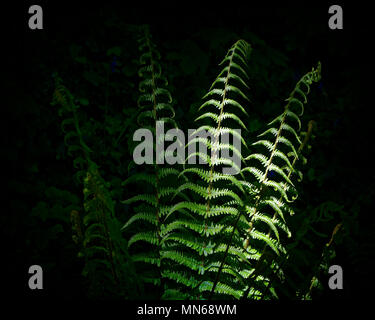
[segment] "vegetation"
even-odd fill
[[[328,266],[339,263],[348,274],[360,274],[363,261],[368,261],[372,246],[371,219],[365,227],[359,225],[359,212],[371,204],[372,190],[348,192],[341,174],[347,175],[354,187],[356,171],[347,172],[346,153],[341,140],[349,122],[345,119],[354,111],[349,107],[355,96],[331,80],[335,71],[317,49],[310,52],[305,39],[297,50],[297,30],[284,40],[280,49],[275,49],[246,27],[202,27],[192,36],[187,30],[177,38],[161,25],[126,24],[113,12],[102,23],[105,28],[98,27],[73,43],[62,42],[63,36],[49,41],[48,51],[55,46],[65,52],[55,57],[45,52],[45,60],[29,55],[39,63],[30,63],[31,74],[37,74],[38,81],[28,84],[26,89],[29,94],[14,111],[16,117],[27,118],[33,125],[18,131],[22,138],[16,147],[29,149],[22,168],[23,178],[14,178],[9,187],[16,195],[10,206],[26,218],[14,218],[5,234],[9,234],[20,219],[24,238],[27,255],[17,258],[17,267],[39,263],[50,277],[44,294],[71,297],[138,299],[236,299],[240,300],[317,299],[335,295],[327,288]],[[183,142],[177,139],[174,143],[184,149],[197,141],[210,151],[207,156],[199,151],[195,155],[206,163],[136,165],[133,160],[133,151],[139,142],[133,140],[133,133],[140,128],[149,128],[155,137],[157,121],[164,121],[165,131],[171,128],[205,130],[212,134],[213,139],[203,138]],[[221,169],[236,164],[221,156],[224,149],[240,157],[241,165],[236,175],[224,174]],[[218,138],[223,133],[236,134],[241,127],[241,149]],[[359,288],[353,275],[344,283],[350,288]],[[9,149],[8,158],[17,164],[15,149]],[[156,149],[161,142],[157,139],[152,146]],[[161,158],[165,156],[164,152],[155,154]]]

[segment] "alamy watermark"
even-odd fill
[[[329,28],[333,30],[338,29],[343,29],[343,10],[341,6],[339,5],[331,5],[329,8],[328,13],[331,14],[331,15],[328,21]]]
[[[29,18],[28,25],[31,30],[37,30],[35,29],[42,30],[43,28],[43,11],[41,6],[37,5],[33,5],[29,7],[28,12],[28,13],[32,15]]]
[[[328,285],[331,290],[339,289],[343,289],[343,270],[341,266],[337,265],[333,265],[329,267],[328,273],[333,275],[329,277]]]
[[[174,128],[165,132],[164,125],[164,121],[156,121],[156,141],[150,129],[143,128],[136,130],[133,136],[133,141],[141,142],[134,148],[133,157],[134,162],[139,165],[146,164],[168,164],[172,165],[177,164],[196,164],[198,159],[199,164],[223,165],[222,174],[233,175],[238,174],[241,169],[241,129],[232,129],[230,130],[223,128],[219,130],[213,130],[206,126],[198,129],[188,129],[188,138],[186,142],[184,131]],[[172,142],[167,146],[164,142]],[[231,135],[233,141],[231,144]],[[208,155],[210,149],[210,157]],[[187,155],[185,154],[187,148]],[[156,150],[154,151],[154,145]]]
[[[33,5],[28,8],[28,13],[31,14],[28,21],[28,25],[31,30],[43,30],[43,11],[41,5]],[[338,29],[343,29],[343,8],[339,5],[331,5],[328,10],[328,12],[331,16],[329,17],[328,24],[329,28],[333,30]]]
[[[33,275],[29,278],[28,285],[31,290],[39,289],[43,289],[43,271],[41,266],[39,265],[33,265],[29,267],[28,273]]]

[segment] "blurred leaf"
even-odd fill
[[[108,49],[107,52],[107,56],[115,55],[116,56],[120,56],[122,52],[122,50],[119,46],[115,46],[113,47]]]
[[[48,229],[48,239],[57,239],[59,234],[64,232],[64,230],[61,224],[57,224],[52,227]]]
[[[99,86],[97,85],[104,83],[104,79],[96,73],[91,71],[84,71],[83,76],[85,79],[95,86]]]
[[[85,106],[89,105],[89,103],[88,99],[84,98],[79,98],[78,100],[81,105]]]

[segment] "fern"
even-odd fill
[[[60,107],[58,111],[59,115],[64,118],[61,123],[61,129],[64,134],[64,142],[67,148],[67,152],[69,156],[73,157],[73,165],[78,171],[76,176],[81,182],[88,164],[88,160],[92,151],[87,145],[84,140],[77,114],[80,105],[77,105],[73,96],[70,92],[62,83],[62,79],[56,74],[54,74],[55,88],[51,105],[59,105]]]
[[[206,100],[199,109],[206,112],[197,117],[196,121],[204,122],[194,133],[186,147],[198,143],[202,144],[211,152],[211,156],[204,154],[200,151],[188,156],[187,163],[192,155],[205,160],[206,166],[199,167],[195,166],[188,167],[180,174],[191,178],[177,189],[176,195],[183,191],[189,191],[194,201],[190,202],[184,201],[180,202],[173,207],[169,213],[176,220],[166,229],[167,234],[164,240],[165,245],[168,249],[164,253],[164,259],[169,259],[177,264],[173,273],[167,272],[165,276],[186,286],[179,288],[183,295],[190,290],[193,297],[203,297],[208,296],[210,291],[223,295],[229,294],[238,298],[241,294],[241,277],[240,273],[244,271],[241,267],[241,263],[247,264],[248,255],[236,250],[236,246],[230,246],[226,251],[222,245],[222,241],[237,242],[233,238],[236,228],[231,227],[233,220],[239,217],[239,208],[243,206],[243,201],[237,193],[243,191],[245,187],[232,175],[224,174],[219,171],[225,165],[235,165],[233,161],[220,156],[220,151],[227,148],[242,159],[241,152],[233,145],[222,143],[219,138],[222,133],[236,134],[230,125],[234,124],[246,128],[237,113],[247,114],[243,105],[248,102],[246,81],[248,77],[246,70],[251,48],[249,44],[241,39],[231,47],[221,63],[224,67],[213,83],[208,93],[202,98]],[[211,134],[211,139],[193,136],[202,129]],[[220,262],[226,254],[230,256],[231,263],[221,265]],[[220,282],[217,281],[217,276],[222,270],[225,274]],[[190,281],[185,278],[188,273]],[[186,279],[184,282],[176,279]]]
[[[75,104],[73,96],[67,88],[62,85],[62,80],[56,75],[55,80],[56,85],[52,105],[60,104],[59,115],[69,114],[67,118],[62,121],[62,127],[65,134],[64,141],[68,149],[68,154],[75,157],[73,163],[78,170],[78,177],[83,186],[84,197],[83,202],[84,214],[82,218],[77,210],[71,211],[71,218],[73,233],[73,239],[80,249],[78,256],[83,257],[85,261],[82,273],[87,278],[88,293],[90,297],[101,298],[112,296],[125,295],[128,289],[137,285],[135,276],[129,283],[127,272],[132,273],[132,266],[129,262],[126,246],[126,242],[121,235],[119,222],[115,216],[114,205],[107,184],[102,178],[95,163],[91,158],[90,154],[92,151],[83,140],[83,135],[80,128],[77,111],[79,107]],[[123,291],[117,292],[118,288],[122,287]]]
[[[186,182],[176,191],[189,190],[206,202],[202,203],[179,202],[169,214],[182,208],[186,209],[192,213],[177,221],[173,227],[178,229],[169,240],[179,243],[170,246],[175,250],[166,258],[172,259],[183,267],[195,270],[197,274],[193,281],[183,283],[198,290],[197,297],[208,291],[209,297],[227,295],[237,298],[261,298],[266,290],[277,296],[274,288],[269,286],[269,280],[260,274],[269,266],[282,277],[282,271],[274,260],[274,256],[285,254],[286,250],[281,241],[279,230],[290,237],[291,233],[286,223],[285,214],[293,215],[293,211],[289,204],[297,198],[297,191],[292,180],[300,180],[301,174],[296,168],[296,162],[301,157],[301,151],[304,145],[297,132],[300,128],[300,118],[312,83],[320,80],[320,64],[317,69],[305,75],[297,84],[287,101],[283,114],[269,123],[270,128],[260,135],[261,139],[253,143],[254,147],[263,148],[247,157],[246,161],[250,164],[241,171],[244,181],[239,180],[233,176],[223,175],[216,171],[218,161],[212,161],[212,157],[207,156],[208,170],[195,167],[185,169],[182,174],[194,173],[201,183]],[[229,79],[238,79],[230,76],[231,64],[236,56],[236,47],[241,48],[242,42],[238,42],[229,51],[223,62],[230,62],[215,81],[206,97],[218,95],[221,99],[212,99],[202,105],[201,109],[209,106],[218,108],[219,115],[208,112],[197,118],[199,120],[207,118],[212,119],[217,126],[215,130],[220,130],[224,115],[242,125],[237,116],[224,110],[228,85],[231,91],[238,93],[237,98],[244,97],[242,90],[228,84]],[[208,149],[216,151],[220,146],[220,142],[201,138],[198,142],[205,143]],[[226,209],[218,216],[210,215],[213,200]],[[238,77],[246,75],[244,68],[234,62],[234,69],[239,71]],[[245,55],[241,55],[248,50],[239,50],[241,63],[245,63]],[[226,180],[225,188],[213,185]],[[224,88],[214,88],[217,83],[224,83]],[[187,272],[182,267],[179,275],[183,277]],[[198,244],[191,240],[199,238],[202,243]],[[238,85],[243,85],[246,81],[238,81]],[[225,81],[221,76],[227,71]],[[209,126],[210,131],[214,131],[215,127]],[[235,108],[242,104],[237,101]],[[250,173],[250,177],[246,178],[245,173]],[[176,250],[179,246],[185,249]],[[192,232],[195,236],[189,237]]]
[[[269,128],[260,135],[261,139],[253,143],[260,151],[251,154],[246,159],[251,164],[242,171],[250,173],[257,187],[250,193],[255,202],[250,206],[246,206],[249,227],[247,231],[247,236],[244,247],[247,251],[252,239],[260,240],[265,243],[261,251],[261,255],[255,267],[254,273],[256,276],[265,260],[272,270],[275,266],[274,257],[287,253],[280,240],[278,228],[290,237],[291,235],[285,219],[286,214],[293,215],[294,211],[290,205],[297,197],[298,193],[295,186],[295,182],[301,179],[301,174],[296,167],[297,161],[303,157],[301,152],[307,140],[301,141],[297,133],[301,126],[300,118],[303,114],[311,84],[320,80],[321,67],[319,63],[317,68],[308,73],[299,80],[289,97],[283,113],[269,123]],[[267,248],[271,248],[271,253],[266,257]],[[250,285],[245,294],[246,298],[250,289]],[[272,289],[268,284],[267,288]],[[275,268],[280,272],[280,268]]]
[[[114,204],[109,193],[105,182],[100,175],[97,166],[91,162],[84,180],[84,203],[85,215],[83,221],[85,228],[85,235],[83,244],[86,263],[82,273],[89,278],[89,292],[96,297],[105,297],[109,294],[113,295],[117,292],[118,288],[123,288],[123,292],[120,291],[120,295],[126,295],[126,287],[131,287],[124,281],[129,281],[126,276],[125,272],[131,272],[132,267],[128,262],[128,255],[126,251],[126,242],[122,237],[120,230],[120,223],[115,217],[114,208]]]
[[[247,131],[247,116],[250,109],[248,64],[252,48],[246,41],[240,40],[233,44],[220,64],[222,68],[203,99],[196,118],[197,127],[185,144],[177,138],[175,142],[189,151],[182,167],[164,164],[165,157],[173,155],[170,151],[161,151],[164,138],[174,138],[168,135],[158,136],[158,124],[170,128],[178,128],[171,94],[168,89],[168,82],[160,63],[161,55],[153,41],[149,29],[145,26],[137,30],[141,32],[138,40],[139,58],[138,113],[136,117],[139,126],[150,130],[156,140],[152,142],[152,149],[158,151],[152,165],[141,171],[135,165],[121,186],[132,194],[121,203],[131,212],[124,224],[120,225],[115,213],[115,203],[111,195],[110,186],[102,177],[92,157],[94,153],[87,145],[79,124],[78,106],[72,94],[62,84],[57,76],[53,103],[61,105],[59,113],[66,118],[62,121],[62,129],[65,134],[64,140],[83,185],[83,219],[77,209],[71,213],[74,240],[79,246],[85,261],[83,273],[87,277],[90,290],[97,296],[105,296],[112,290],[127,294],[117,288],[137,287],[134,264],[146,290],[153,289],[164,299],[271,299],[280,297],[280,286],[289,274],[283,270],[293,264],[292,245],[288,244],[288,239],[294,236],[290,228],[290,217],[294,215],[294,202],[298,197],[298,184],[303,178],[301,166],[307,161],[302,152],[311,135],[313,122],[309,122],[309,127],[305,135],[301,135],[302,117],[311,85],[321,79],[321,64],[300,79],[287,99],[283,112],[269,123],[267,128],[250,145],[239,130]],[[127,283],[129,269],[135,283]],[[229,135],[240,144],[224,140]],[[238,163],[228,156],[229,152],[242,162]],[[124,241],[123,232],[128,240]],[[104,283],[110,284],[106,289]]]
[[[174,183],[177,179],[179,172],[176,168],[164,166],[159,164],[166,154],[162,152],[157,155],[157,162],[143,172],[133,174],[123,182],[123,186],[130,186],[131,184],[144,183],[150,190],[146,193],[138,194],[122,202],[126,204],[138,204],[134,207],[135,212],[125,224],[122,229],[126,231],[132,227],[139,229],[130,238],[128,243],[129,247],[141,247],[133,250],[138,253],[133,255],[133,259],[137,264],[152,265],[143,281],[160,287],[163,272],[162,259],[162,246],[164,234],[162,230],[167,223],[165,213],[169,211],[170,205],[167,201],[175,191]],[[177,124],[174,120],[175,112],[173,107],[171,94],[167,89],[168,81],[162,73],[162,69],[159,61],[161,56],[152,40],[149,28],[146,26],[141,28],[141,35],[138,41],[140,54],[138,75],[140,76],[138,106],[141,110],[138,116],[139,125],[150,130],[155,137],[156,127],[161,121],[165,124],[176,128]],[[161,138],[153,144],[153,150],[157,150],[157,146],[162,144]]]

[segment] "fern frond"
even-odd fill
[[[271,248],[276,254],[285,253],[285,249],[281,246],[278,229],[283,230],[290,238],[291,234],[286,224],[284,216],[285,211],[290,214],[294,212],[281,201],[284,200],[289,203],[294,201],[299,196],[292,180],[292,174],[297,173],[295,167],[296,163],[300,158],[300,152],[303,145],[297,132],[301,126],[301,122],[299,118],[303,114],[304,108],[304,104],[307,103],[307,95],[310,91],[310,85],[320,79],[320,63],[317,69],[314,69],[301,78],[297,83],[295,88],[289,97],[283,113],[268,124],[271,127],[258,136],[260,137],[267,136],[269,140],[259,140],[252,144],[255,147],[263,147],[263,151],[254,153],[246,158],[247,162],[253,159],[262,166],[260,167],[248,167],[241,170],[244,172],[248,171],[254,176],[259,184],[257,197],[249,215],[249,223],[250,227],[248,230],[249,236],[245,242],[245,249],[248,247],[250,242],[249,237],[264,242],[264,246],[262,256],[254,269],[259,269],[262,264],[260,263],[267,251],[267,247]],[[268,234],[263,233],[257,229],[255,222],[260,220],[267,224],[269,229]],[[261,207],[268,212],[267,207],[274,213],[270,215],[261,213]],[[276,161],[277,159],[282,160],[284,165],[282,168]],[[270,192],[271,190],[276,191],[277,198]],[[271,232],[276,236],[277,240],[271,238]],[[296,110],[300,114],[298,115],[290,109]],[[250,286],[244,296],[246,296],[251,287]],[[266,285],[269,291],[272,288],[268,285]],[[291,119],[294,123],[286,123]],[[278,220],[277,216],[281,217],[282,221]],[[292,127],[297,124],[298,128]],[[289,138],[293,136],[293,141]],[[275,142],[270,142],[272,138]]]
[[[172,226],[168,228],[168,213],[171,207],[170,200],[176,189],[174,184],[178,182],[180,172],[177,168],[160,166],[158,162],[154,165],[149,167],[142,173],[136,173],[123,182],[124,187],[132,183],[137,183],[144,192],[121,202],[136,208],[135,204],[139,206],[139,211],[132,215],[124,225],[122,229],[132,231],[129,227],[136,222],[141,231],[131,235],[128,244],[130,246],[140,242],[146,243],[148,249],[152,248],[151,251],[137,253],[133,258],[134,262],[146,264],[150,264],[150,271],[158,274],[156,278],[152,277],[144,280],[158,286],[162,285],[164,271],[168,264],[163,258],[165,230],[173,230]],[[137,103],[141,110],[138,116],[138,122],[145,128],[153,128],[151,132],[155,133],[157,125],[161,123],[166,126],[178,128],[175,118],[175,111],[172,105],[172,96],[167,87],[169,82],[162,72],[161,55],[153,41],[148,27],[141,28],[141,34],[138,40],[140,53],[138,74],[140,78],[139,87],[139,94]],[[160,136],[152,144],[153,149],[169,137],[165,134]],[[172,156],[171,152],[167,150],[156,155],[158,160]]]
[[[220,65],[225,64],[222,70],[212,84],[204,99],[198,111],[206,111],[196,118],[195,121],[204,122],[193,134],[193,138],[189,141],[186,147],[199,143],[212,151],[210,156],[200,151],[189,153],[186,162],[193,157],[199,157],[207,167],[192,166],[185,169],[180,175],[189,179],[190,175],[194,175],[194,179],[198,178],[198,182],[194,183],[189,180],[182,184],[176,191],[176,196],[182,192],[192,192],[192,196],[201,200],[197,202],[181,202],[172,207],[167,216],[175,216],[175,221],[171,222],[169,232],[166,240],[170,245],[187,250],[191,253],[191,259],[195,261],[194,266],[189,266],[186,260],[176,255],[174,261],[179,265],[192,268],[197,272],[194,284],[199,285],[199,289],[202,293],[208,291],[240,297],[240,291],[230,287],[231,280],[240,281],[242,270],[238,261],[246,262],[247,254],[242,252],[237,237],[238,231],[233,221],[238,220],[241,215],[240,209],[243,205],[243,197],[246,188],[252,188],[251,184],[238,180],[235,176],[218,172],[221,166],[226,165],[231,166],[240,172],[238,165],[232,160],[220,155],[224,150],[230,150],[240,161],[244,161],[240,150],[232,144],[220,142],[219,138],[224,134],[231,134],[240,140],[242,144],[246,145],[244,138],[229,126],[224,126],[226,122],[231,122],[247,130],[243,121],[235,112],[239,111],[243,114],[248,115],[244,106],[249,100],[247,94],[248,86],[246,82],[248,78],[247,71],[247,62],[251,49],[249,44],[241,39],[231,47]],[[207,283],[202,277],[205,271],[212,275],[223,273],[222,282],[213,279]],[[198,243],[192,239],[184,232],[185,227],[197,233]],[[210,138],[194,135],[204,130],[210,134]],[[228,245],[220,245],[220,237],[228,238]],[[182,210],[188,210],[191,214],[182,213]]]

